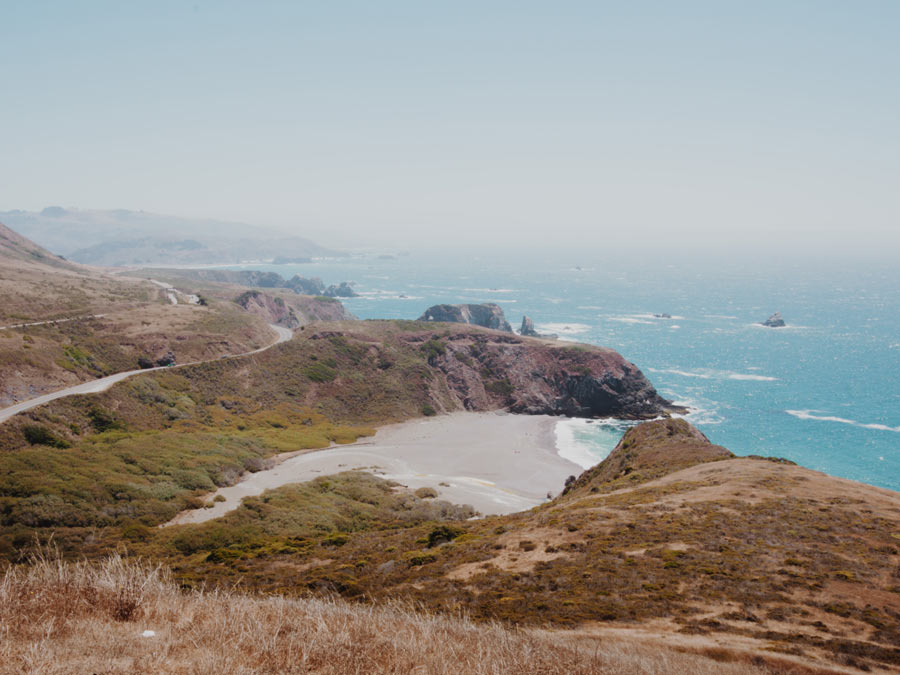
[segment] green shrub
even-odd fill
[[[437,498],[438,494],[434,488],[428,487],[422,487],[415,490],[414,494],[421,499]]]
[[[305,368],[303,372],[306,377],[312,381],[321,383],[333,381],[337,377],[337,373],[335,369],[323,363],[313,363]]]
[[[70,448],[71,444],[67,441],[56,436],[43,426],[31,424],[23,427],[23,434],[27,442],[31,445],[43,445],[63,449]]]
[[[428,417],[437,415],[437,412],[434,407],[430,404],[427,403],[422,406],[422,414]]]
[[[446,346],[444,342],[435,338],[431,338],[423,344],[420,350],[426,357],[429,364],[433,364],[436,358],[445,354],[446,350]]]
[[[88,413],[88,417],[94,429],[98,432],[102,433],[110,430],[123,429],[124,427],[121,422],[117,421],[109,412],[94,406]]]
[[[433,528],[427,537],[427,544],[428,548],[432,548],[437,545],[451,541],[465,533],[464,530],[445,525],[441,525]]]
[[[437,559],[436,555],[431,553],[417,552],[409,556],[407,560],[410,566],[421,566],[436,561]]]

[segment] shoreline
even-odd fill
[[[581,474],[582,467],[561,455],[556,445],[556,425],[566,417],[518,415],[500,412],[455,412],[446,415],[397,423],[378,428],[375,435],[347,445],[337,445],[324,449],[283,453],[276,457],[277,464],[270,469],[246,475],[237,483],[206,495],[205,501],[213,507],[184,511],[160,527],[208,521],[222,516],[238,507],[244,497],[259,495],[266,490],[311,480],[319,476],[360,469],[369,471],[379,477],[396,481],[409,488],[430,487],[438,491],[438,499],[458,504],[470,504],[483,515],[497,515],[527,510],[545,502],[549,493],[555,496],[561,493],[566,477]],[[225,501],[211,502],[217,496],[225,497]]]

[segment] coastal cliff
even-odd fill
[[[286,298],[255,290],[248,290],[236,298],[234,302],[247,311],[266,320],[266,322],[292,329],[300,327],[314,321],[337,321],[355,319],[338,300],[322,296],[291,295]]]
[[[537,340],[519,338],[496,332],[455,329],[438,338],[431,333],[412,335],[407,340],[423,344],[430,354],[429,363],[444,375],[451,390],[461,406],[468,410],[487,410],[504,407],[513,413],[563,415],[575,417],[615,417],[629,419],[649,419],[667,413],[685,411],[660,396],[639,369],[613,350],[583,345],[548,345]]]
[[[429,308],[419,317],[418,321],[460,323],[474,325],[501,331],[512,333],[512,328],[506,319],[502,310],[499,306],[493,303],[484,303],[482,304],[461,304],[453,305],[445,304],[435,305]]]

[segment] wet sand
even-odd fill
[[[206,496],[209,502],[217,495],[225,497],[225,502],[216,502],[213,507],[182,512],[167,524],[197,523],[219,517],[236,508],[244,497],[261,494],[265,490],[347,470],[362,469],[396,481],[412,489],[428,486],[437,490],[439,498],[459,504],[470,504],[482,514],[501,514],[525,510],[544,502],[549,491],[555,496],[561,491],[567,476],[581,474],[582,468],[557,454],[554,432],[557,417],[461,412],[381,427],[375,435],[352,444],[314,451],[281,455],[278,464],[270,470],[245,475],[241,482]]]

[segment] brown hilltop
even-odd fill
[[[435,611],[462,610],[474,618],[570,629],[564,634],[600,640],[639,639],[645,643],[713,656],[721,662],[753,663],[769,673],[899,672],[900,660],[900,494],[833,477],[777,460],[735,457],[682,420],[658,420],[634,427],[605,462],[583,474],[566,494],[532,511],[446,526],[425,526],[348,535],[339,547],[312,542],[301,552],[255,560],[249,551],[233,564],[180,568],[187,577],[235,582],[266,590],[304,593],[306,588],[332,591],[348,597],[411,600]],[[217,532],[212,525],[193,531],[194,539]]]

